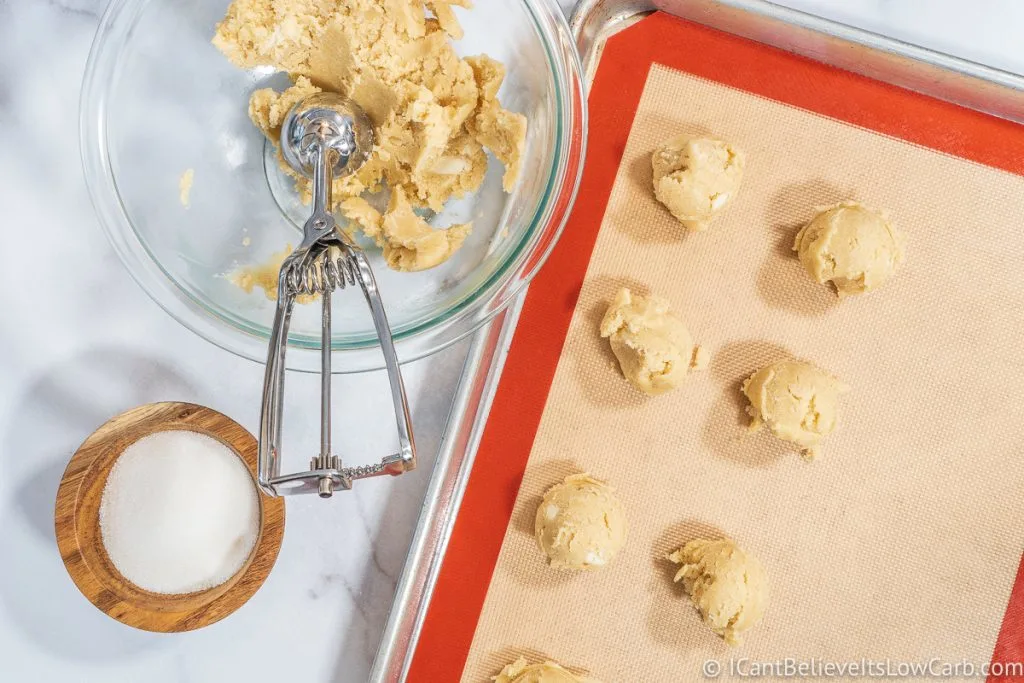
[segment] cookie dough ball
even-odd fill
[[[840,298],[869,291],[877,287],[891,276],[903,258],[903,238],[883,214],[869,209],[856,202],[844,202],[820,212],[797,234],[793,248],[807,272],[819,283],[832,282]]]
[[[731,645],[739,645],[744,633],[758,624],[764,615],[768,599],[767,581],[762,567],[756,558],[744,551],[729,539],[713,540],[699,539],[687,543],[684,547],[669,555],[667,559],[681,565],[675,577],[676,582],[683,581],[684,587],[707,626]]]
[[[809,363],[798,361],[782,361],[767,366],[757,371],[743,383],[742,390],[751,403],[747,409],[752,418],[750,430],[758,430],[764,423],[779,438],[799,446],[807,459],[812,459],[818,452],[820,442],[834,430],[837,424],[838,400],[840,395],[849,390],[847,386],[828,373]]]
[[[624,510],[611,487],[587,474],[568,476],[564,481],[548,490],[537,510],[535,520],[535,534],[541,550],[548,556],[550,565],[562,569],[583,570],[603,567],[610,562],[625,542],[627,526]]]
[[[520,658],[514,662],[504,667],[500,673],[492,679],[496,683],[585,683],[584,679],[575,676],[556,663],[548,661],[530,666],[525,658]],[[597,683],[595,680],[588,683]]]
[[[670,313],[668,301],[655,296],[645,297],[633,294],[625,288],[618,292],[609,307],[600,325],[600,336],[609,338],[612,351],[618,360],[624,376],[637,388],[650,395],[662,394],[681,384],[691,368],[697,369],[706,364],[706,356],[699,347],[695,347],[690,334],[681,320]]]
[[[653,181],[656,198],[688,229],[697,231],[706,229],[713,217],[722,211],[738,192],[741,182],[745,163],[743,154],[723,140],[682,135],[667,142],[652,155]]]

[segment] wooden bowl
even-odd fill
[[[256,488],[257,442],[249,432],[228,417],[209,408],[189,403],[166,402],[140,406],[114,417],[89,436],[72,457],[61,480],[56,499],[55,526],[58,545],[66,568],[78,588],[96,607],[122,623],[148,631],[177,632],[200,628],[224,618],[242,606],[262,585],[276,561],[283,537],[284,523],[284,499],[266,496]],[[125,579],[112,563],[102,543],[99,519],[99,510],[103,491],[114,462],[129,445],[150,434],[169,430],[188,430],[214,438],[230,448],[243,459],[252,474],[259,501],[259,531],[254,547],[243,567],[224,583],[209,589],[188,594],[168,595],[144,590]]]

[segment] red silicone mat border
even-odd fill
[[[1019,125],[938,100],[658,12],[608,40],[589,98],[590,128],[586,166],[578,198],[562,239],[531,287],[515,335],[414,656],[407,681],[414,683],[446,683],[460,680],[566,336],[649,69],[655,63],[976,162],[1024,175],[1024,129]],[[1022,560],[992,661],[1024,661],[1024,564]]]

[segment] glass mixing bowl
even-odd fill
[[[287,86],[286,78],[267,69],[239,70],[210,44],[216,23],[223,17],[229,0],[112,0],[101,21],[86,68],[81,103],[81,142],[86,181],[103,228],[134,279],[174,318],[212,343],[243,356],[263,363],[275,306],[259,289],[247,294],[227,278],[237,268],[264,263],[288,245],[297,245],[308,211],[278,167],[271,147],[247,117],[248,97],[255,88]],[[519,183],[510,195],[501,190],[502,164],[492,159],[483,186],[472,196],[450,203],[429,222],[441,226],[473,220],[473,232],[459,252],[440,267],[412,274],[390,271],[375,247],[368,250],[402,362],[435,352],[465,336],[505,307],[537,272],[559,236],[579,184],[586,133],[585,100],[581,69],[567,25],[555,0],[488,0],[469,11],[457,10],[466,36],[454,44],[461,55],[485,53],[506,64],[508,74],[499,95],[505,108],[525,114],[529,124]],[[357,287],[333,296],[333,367],[340,372],[374,369],[384,366],[368,309]],[[296,306],[289,337],[288,368],[319,371],[320,304]],[[180,199],[179,180],[191,168],[194,179],[187,208]]]

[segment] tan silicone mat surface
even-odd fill
[[[1021,451],[1024,397],[1024,283],[1019,276],[1024,258],[1024,179],[655,65],[648,77],[472,646],[463,681],[485,681],[518,654],[554,659],[606,682],[698,681],[706,658],[795,659],[989,660],[1024,546],[1024,463]],[[839,302],[830,290],[811,281],[789,250],[796,231],[820,206],[851,198],[888,211],[907,237],[907,260],[894,279],[872,294]],[[623,379],[596,327],[607,302],[620,285],[666,297],[711,355],[711,365],[674,393],[654,398],[642,396]],[[665,554],[696,536],[728,534],[761,559],[770,579],[771,599],[765,621],[733,650],[705,628],[672,577]],[[747,435],[740,383],[760,365],[789,356],[806,358],[829,370],[853,388],[842,400],[839,430],[825,442],[821,458],[810,464],[766,434]],[[532,536],[533,514],[543,490],[579,469],[607,479],[616,487],[629,515],[630,535],[622,554],[604,571],[571,575],[547,568]],[[745,150],[748,162],[741,193],[707,233],[686,234],[651,195],[650,153],[664,140],[679,133],[713,133]]]

